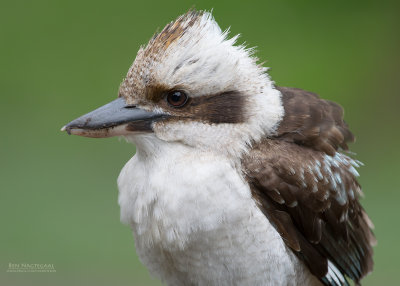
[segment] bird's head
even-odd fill
[[[237,36],[227,39],[228,31],[222,32],[210,13],[190,11],[167,25],[160,33],[154,35],[147,45],[141,48],[120,87],[118,99],[67,124],[63,129],[72,134],[90,137],[124,136],[140,146],[140,138],[152,138],[166,142],[173,142],[197,148],[212,149],[230,153],[245,149],[249,142],[274,132],[283,115],[283,109],[279,92],[275,90],[265,68],[257,63],[257,58],[252,56],[252,51],[240,45],[234,46]]]

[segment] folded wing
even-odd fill
[[[243,159],[243,168],[251,187],[253,196],[260,208],[276,228],[285,242],[294,252],[325,285],[348,285],[346,276],[359,283],[360,279],[373,269],[372,246],[375,240],[371,230],[372,224],[359,202],[361,189],[356,179],[358,175],[356,168],[359,162],[337,151],[339,148],[347,149],[346,142],[353,140],[353,136],[342,119],[343,112],[340,106],[334,103],[319,99],[317,95],[296,89],[281,88],[286,113],[275,138],[267,138],[254,144],[252,149]]]

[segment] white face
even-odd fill
[[[152,138],[161,144],[173,142],[196,148],[214,150],[220,153],[236,154],[246,149],[253,140],[258,140],[263,136],[273,134],[284,113],[280,92],[275,89],[264,67],[257,64],[257,59],[251,56],[251,50],[247,50],[242,46],[234,46],[237,36],[227,40],[227,32],[222,32],[210,13],[191,11],[169,24],[158,34],[153,37],[146,47],[140,49],[134,62],[120,88],[118,99],[100,108],[69,123],[64,129],[72,134],[93,137],[102,137],[123,135],[136,144],[139,150],[144,145],[139,142],[144,138],[147,143]]]
[[[171,115],[171,118],[153,123],[154,134],[161,140],[170,142],[177,141],[199,148],[227,149],[242,150],[252,140],[266,134],[271,134],[283,115],[280,93],[274,89],[265,69],[256,63],[257,59],[250,56],[250,51],[241,46],[234,46],[237,37],[226,39],[227,33],[222,31],[209,13],[190,12],[166,26],[162,32],[154,37],[145,48],[141,48],[120,89],[120,96],[126,99],[127,103],[135,105],[142,109]],[[168,96],[177,91],[189,98],[184,105],[177,107],[168,103]]]

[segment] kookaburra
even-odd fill
[[[123,136],[136,145],[136,154],[124,166],[118,179],[121,220],[132,228],[138,257],[151,273],[169,285],[349,285],[348,278],[358,283],[373,268],[372,247],[375,241],[371,228],[372,224],[359,202],[361,190],[356,178],[358,174],[356,170],[360,163],[344,153],[348,148],[346,143],[353,141],[353,136],[343,119],[343,109],[337,104],[320,98],[316,94],[299,89],[276,86],[263,67],[252,54],[253,50],[235,44],[237,36],[229,39],[209,13],[192,10],[170,23],[160,32],[154,35],[147,45],[141,48],[120,87],[117,99],[69,123],[62,129],[71,134],[89,137]]]

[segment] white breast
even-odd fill
[[[121,220],[131,225],[134,235],[137,252],[141,260],[151,272],[169,285],[311,285],[312,281],[318,284],[305,267],[285,245],[280,236],[257,207],[254,202],[247,184],[228,159],[209,153],[201,153],[183,145],[169,143],[164,145],[152,146],[152,150],[138,149],[138,153],[125,165],[118,179]]]

